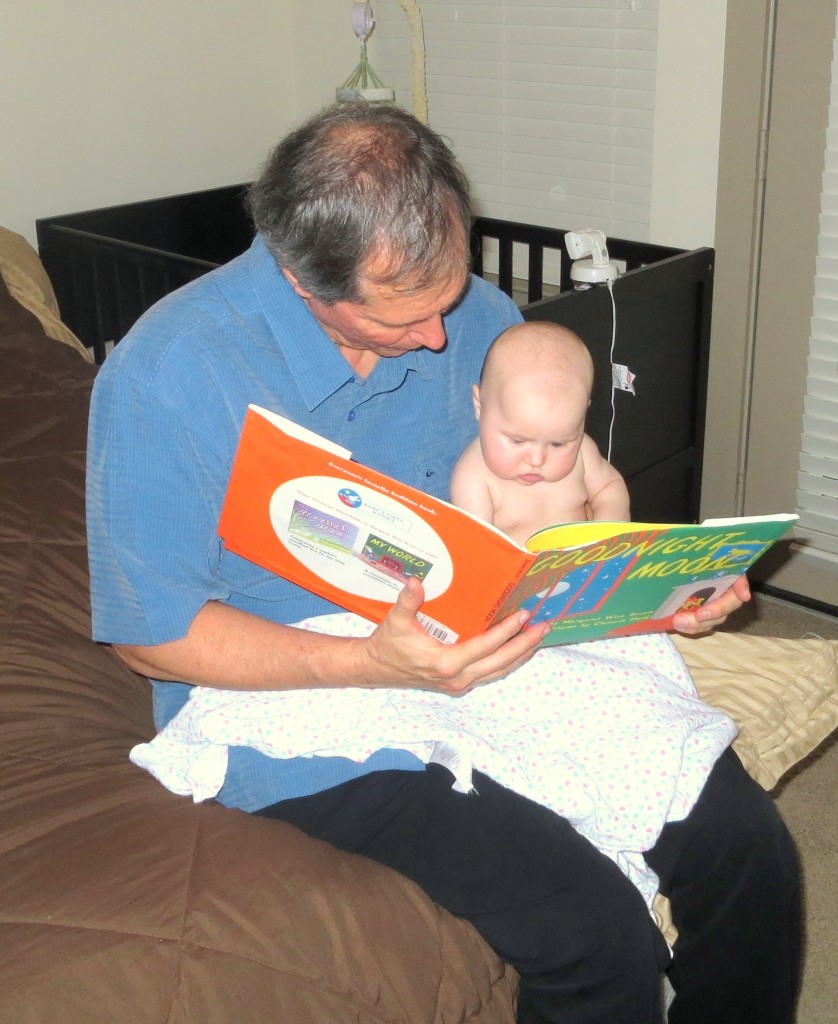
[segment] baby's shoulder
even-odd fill
[[[586,433],[583,437],[582,443],[580,447],[578,463],[586,463],[592,465],[597,463],[606,461],[594,439]]]
[[[479,437],[475,437],[462,451],[455,465],[454,472],[479,472],[485,469],[485,465],[483,460],[480,446]]]

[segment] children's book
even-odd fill
[[[248,407],[218,528],[227,549],[353,612],[377,622],[386,615],[408,577],[420,579],[426,593],[420,616],[423,626],[442,643],[473,637],[518,609],[529,609],[534,623],[549,621],[552,627],[542,646],[547,646],[670,629],[675,612],[696,607],[722,594],[798,519],[794,514],[710,520],[699,525],[598,522],[563,524],[538,531],[522,547],[489,524],[456,507],[353,461],[349,452],[297,424],[257,406]]]

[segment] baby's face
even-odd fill
[[[494,476],[528,486],[543,482],[556,483],[568,476],[576,464],[584,434],[587,398],[581,394],[558,396],[553,388],[534,387],[531,380],[529,386],[520,388],[502,388],[491,392],[480,404],[479,427],[481,451],[487,467]]]

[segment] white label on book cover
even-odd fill
[[[401,502],[360,483],[347,484],[346,480],[320,475],[296,478],[278,487],[270,501],[271,523],[278,538],[292,556],[329,583],[347,592],[375,600],[394,602],[405,581],[412,576],[422,581],[427,600],[441,595],[450,585],[453,575],[453,563],[445,545],[434,529],[422,518]]]

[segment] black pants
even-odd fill
[[[287,821],[307,833],[390,866],[418,883],[439,904],[473,924],[496,953],[521,973],[518,1021],[574,1024],[656,1024],[661,1020],[659,972],[667,970],[676,994],[668,1018],[673,1024],[792,1024],[801,950],[801,916],[798,863],[795,848],[769,796],[749,777],[731,750],[718,761],[696,806],[685,821],[668,825],[646,858],[659,877],[661,891],[670,897],[679,934],[673,961],[637,890],[608,858],[598,852],[563,819],[477,773],[476,792],[467,796],[452,791],[450,773],[436,765],[423,772],[380,771],[312,796],[281,802],[259,813]]]

